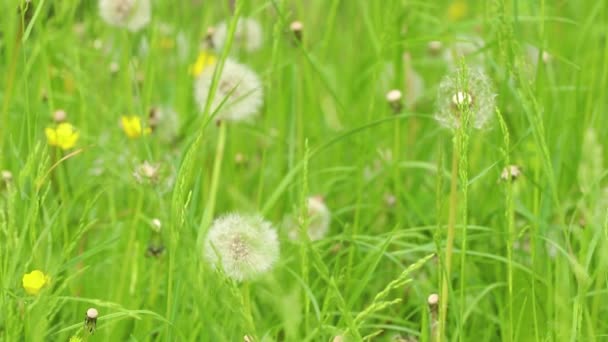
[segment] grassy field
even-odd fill
[[[608,341],[608,193],[604,161],[608,122],[608,5],[607,1],[323,0],[151,0],[149,17],[132,12],[115,18],[95,1],[1,0],[0,12],[0,341]],[[228,74],[249,79],[230,84]],[[145,11],[145,0],[136,0],[137,10]],[[108,4],[130,1],[101,0]]]

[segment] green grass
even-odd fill
[[[106,25],[97,12],[97,1],[32,1],[28,11],[17,10],[25,1],[0,1],[0,169],[12,172],[12,182],[0,181],[0,341],[66,341],[76,333],[89,341],[241,341],[246,334],[258,341],[329,341],[341,334],[348,340],[392,341],[397,336],[435,342],[437,313],[430,312],[426,297],[441,292],[444,279],[448,295],[443,341],[608,341],[608,196],[604,161],[608,124],[608,3],[604,1],[470,1],[462,19],[449,19],[450,1],[360,0],[236,0],[236,14],[258,19],[264,30],[264,45],[259,51],[225,50],[218,55],[221,64],[229,55],[257,71],[264,83],[264,107],[253,122],[217,124],[195,105],[188,67],[194,62],[208,26],[233,17],[228,1],[153,1],[151,24],[136,33]],[[487,43],[479,53],[498,97],[491,130],[445,130],[434,119],[437,86],[448,70],[445,60],[428,54],[428,41],[443,41],[444,49],[463,35],[479,35]],[[206,264],[201,244],[213,219],[227,212],[260,213],[280,230],[281,258],[272,270],[252,281],[236,284]],[[308,195],[322,195],[333,214],[329,234],[318,242],[291,243],[282,225],[285,215],[304,213]],[[179,139],[169,144],[154,134],[131,141],[118,126],[120,115],[135,114],[145,118],[153,106],[173,107],[181,121]],[[390,88],[405,89],[403,52],[410,52],[414,69],[424,78],[425,86],[417,106],[394,113],[384,97]],[[67,152],[48,146],[44,133],[55,109],[64,109],[81,134],[77,146]],[[159,184],[138,184],[132,175],[134,167],[146,160],[162,164]],[[28,295],[21,285],[23,274],[39,268],[52,279],[37,295]],[[525,53],[525,43],[544,48],[553,59],[534,68]],[[513,183],[499,181],[502,169],[511,163],[520,166],[524,174]],[[95,334],[84,333],[84,317],[89,306],[100,312]],[[304,22],[303,43],[295,43],[288,26],[295,19]],[[145,257],[148,245],[161,243],[166,249],[159,257]],[[455,233],[449,273],[446,260],[449,229]],[[163,222],[160,236],[151,229],[154,217]],[[110,64],[117,63],[120,71],[111,74]]]

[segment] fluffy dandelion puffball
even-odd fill
[[[239,18],[234,34],[233,41],[233,46],[240,48],[248,52],[252,52],[260,49],[263,43],[263,31],[261,25],[257,20],[250,18]],[[224,21],[217,25],[211,37],[213,47],[219,51],[223,48],[227,41],[228,36],[228,32],[230,21]]]
[[[237,281],[249,280],[271,269],[279,257],[279,243],[276,231],[271,224],[259,216],[246,216],[238,214],[230,214],[219,218],[214,221],[208,233],[204,246],[204,255],[206,259],[212,266],[222,270],[229,277]]]
[[[31,272],[26,274],[25,273],[22,279],[22,284],[25,291],[29,294],[34,295],[38,294],[43,287],[50,282],[49,277],[39,270],[35,270]]]
[[[99,10],[101,16],[109,25],[126,28],[134,32],[139,30],[149,23],[151,15],[151,8],[149,0],[99,0]]]
[[[225,62],[223,70],[218,82],[215,95],[211,103],[210,113],[214,113],[219,109],[215,117],[217,120],[238,121],[246,120],[257,114],[263,102],[263,92],[262,83],[257,74],[252,70],[246,66],[228,59]],[[204,69],[198,78],[195,83],[194,96],[202,112],[205,108],[211,88],[214,70],[213,66]]]
[[[485,59],[482,50],[485,46],[485,42],[480,36],[472,36],[462,35],[457,37],[455,42],[454,42],[444,50],[443,58],[451,70],[456,70],[458,67],[459,60],[464,59],[467,61],[468,65],[473,68],[483,70],[485,63]]]
[[[49,145],[58,147],[64,150],[70,149],[75,146],[79,138],[79,134],[75,127],[71,123],[63,122],[54,127],[47,127],[45,130],[45,134]]]
[[[329,230],[331,219],[331,213],[324,201],[323,197],[319,196],[312,196],[307,199],[307,229],[308,235],[311,241],[316,241],[324,238]],[[294,218],[295,215],[287,218],[285,222],[288,229],[288,235],[291,240],[297,241],[299,237],[299,226]]]
[[[464,114],[469,114],[470,126],[476,129],[483,129],[489,126],[494,115],[495,105],[495,94],[490,80],[484,72],[478,69],[467,69],[463,71],[458,71],[445,77],[439,86],[437,98],[437,110],[434,118],[442,125],[453,130],[459,129]]]

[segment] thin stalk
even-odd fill
[[[247,334],[254,338],[252,340],[257,341],[258,340],[254,321],[251,301],[250,288],[248,283],[244,283],[241,289],[241,296],[242,306],[244,310],[243,312],[247,329]]]
[[[449,210],[447,239],[445,253],[445,272],[443,272],[440,302],[440,313],[439,326],[437,340],[443,340],[446,335],[446,323],[449,294],[449,282],[451,278],[451,265],[455,235],[455,227],[457,212],[458,198],[457,185],[458,181],[459,149],[456,138],[454,138],[452,161],[450,199]]]
[[[206,230],[211,222],[215,207],[221,171],[221,167],[224,154],[227,131],[227,123],[219,121],[219,127],[218,144],[217,144],[213,167],[211,183],[205,210],[201,222],[200,227],[201,231]],[[205,234],[200,234],[201,238]]]

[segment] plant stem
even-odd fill
[[[457,211],[458,199],[457,187],[458,181],[458,174],[459,154],[457,141],[454,139],[452,159],[451,181],[450,198],[448,225],[447,240],[445,252],[445,272],[443,272],[440,302],[440,314],[438,334],[435,340],[444,340],[446,333],[446,328],[447,310],[449,294],[449,287],[448,283],[451,277],[451,265],[455,233],[455,224]]]
[[[217,195],[220,177],[222,163],[225,147],[227,131],[226,122],[219,122],[219,129],[218,142],[215,155],[212,173],[212,177],[207,201],[205,210],[201,221],[199,233],[199,239],[202,239],[206,230],[212,221]]]

